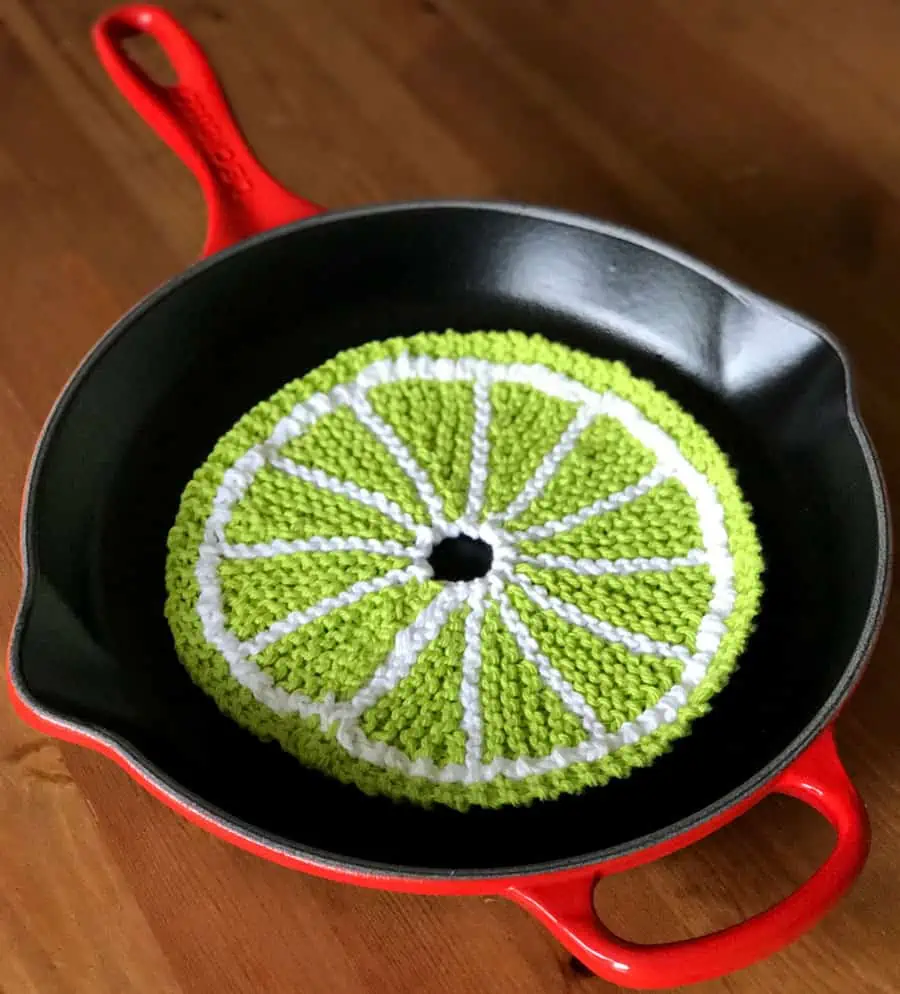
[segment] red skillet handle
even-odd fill
[[[807,751],[777,779],[771,791],[801,799],[827,818],[838,836],[832,853],[816,873],[793,893],[768,910],[727,929],[698,938],[650,946],[623,941],[597,920],[593,907],[594,878],[583,878],[578,881],[516,886],[507,895],[536,916],[570,952],[601,977],[614,984],[641,989],[664,989],[716,978],[755,963],[790,943],[813,925],[839,900],[861,871],[869,849],[869,827],[863,803],[841,765],[830,730],[822,734]]]
[[[96,51],[109,76],[132,106],[193,172],[201,186],[208,208],[208,226],[202,256],[209,255],[246,237],[284,223],[320,213],[321,208],[290,193],[264,170],[249,148],[233,118],[221,88],[199,45],[167,11],[153,5],[135,4],[121,7],[103,16],[93,27],[92,36]],[[169,87],[155,82],[124,52],[123,39],[144,33],[157,41],[177,74],[178,83]]]

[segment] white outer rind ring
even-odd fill
[[[362,370],[350,384],[337,385],[326,394],[318,393],[299,404],[277,424],[267,440],[248,449],[224,474],[205,525],[195,571],[200,592],[196,606],[206,640],[223,656],[234,679],[250,691],[259,703],[277,713],[319,718],[323,730],[339,722],[336,739],[353,758],[438,783],[480,783],[502,776],[514,780],[543,774],[577,763],[591,763],[674,722],[694,689],[700,684],[717,652],[735,602],[733,557],[730,552],[723,508],[713,485],[682,455],[676,442],[629,402],[609,391],[599,393],[560,373],[538,364],[501,364],[475,358],[402,357],[378,360]],[[685,659],[681,681],[670,688],[655,705],[613,733],[600,730],[575,747],[557,748],[544,757],[497,758],[488,763],[451,764],[441,767],[426,757],[413,760],[394,747],[367,738],[344,702],[337,702],[329,695],[319,702],[275,685],[270,675],[255,664],[246,644],[228,630],[217,571],[233,506],[242,499],[258,471],[267,463],[266,455],[307,430],[323,416],[359,398],[378,385],[412,379],[447,382],[518,383],[618,419],[630,434],[657,456],[657,470],[681,482],[697,507],[705,561],[714,580],[709,607],[699,625],[695,652]],[[466,595],[460,588],[447,600],[442,593],[428,607],[443,599],[442,608],[464,604]],[[413,566],[407,581],[424,578]]]

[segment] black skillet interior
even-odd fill
[[[14,659],[20,685],[36,706],[123,742],[178,792],[196,795],[217,814],[299,854],[313,850],[350,865],[380,864],[418,873],[479,872],[597,859],[698,816],[807,743],[851,687],[883,588],[885,528],[881,491],[867,444],[848,411],[845,365],[834,347],[808,328],[637,241],[579,219],[513,207],[448,204],[370,209],[280,230],[198,267],[127,317],[83,368],[54,417],[35,470],[29,520],[31,600],[21,619]],[[185,483],[216,441],[251,405],[343,349],[370,340],[446,327],[533,331],[602,357],[620,358],[683,403],[714,435],[733,460],[756,517],[768,565],[762,616],[737,673],[694,732],[651,768],[577,797],[499,811],[424,810],[371,797],[305,769],[273,745],[263,745],[231,723],[191,683],[176,659],[163,613],[165,539]]]

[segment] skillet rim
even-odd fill
[[[576,212],[504,200],[428,199],[382,203],[326,212],[252,235],[209,257],[199,259],[152,290],[128,310],[89,349],[60,391],[41,429],[28,470],[23,495],[20,526],[22,568],[21,595],[16,611],[8,650],[8,687],[18,714],[47,734],[76,741],[113,759],[144,789],[165,796],[178,811],[227,833],[234,833],[257,849],[325,871],[396,880],[486,880],[543,875],[597,865],[647,849],[689,833],[753,797],[800,756],[829,725],[860,680],[882,625],[889,597],[892,550],[890,513],[884,476],[858,406],[851,364],[845,349],[826,328],[735,281],[713,267],[668,244],[633,229]],[[108,349],[139,319],[172,293],[184,288],[195,276],[245,250],[303,229],[383,214],[443,210],[497,213],[572,227],[641,247],[711,282],[753,311],[773,313],[822,341],[839,360],[843,374],[847,421],[865,462],[873,496],[878,534],[878,553],[869,608],[854,651],[826,701],[785,749],[745,782],[711,804],[667,827],[602,851],[539,863],[476,869],[444,869],[404,866],[348,857],[280,839],[230,815],[178,784],[122,737],[74,719],[42,704],[27,689],[20,651],[34,600],[35,579],[40,572],[34,540],[35,498],[42,469],[52,447],[54,434],[75,394]]]

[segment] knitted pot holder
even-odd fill
[[[261,738],[275,740],[303,763],[373,793],[430,805],[498,807],[580,791],[649,764],[687,732],[729,678],[750,632],[760,601],[762,558],[749,511],[725,456],[707,433],[667,395],[615,364],[521,332],[447,332],[366,344],[340,354],[256,406],[223,436],[185,489],[168,544],[166,613],[181,662],[222,711]]]

